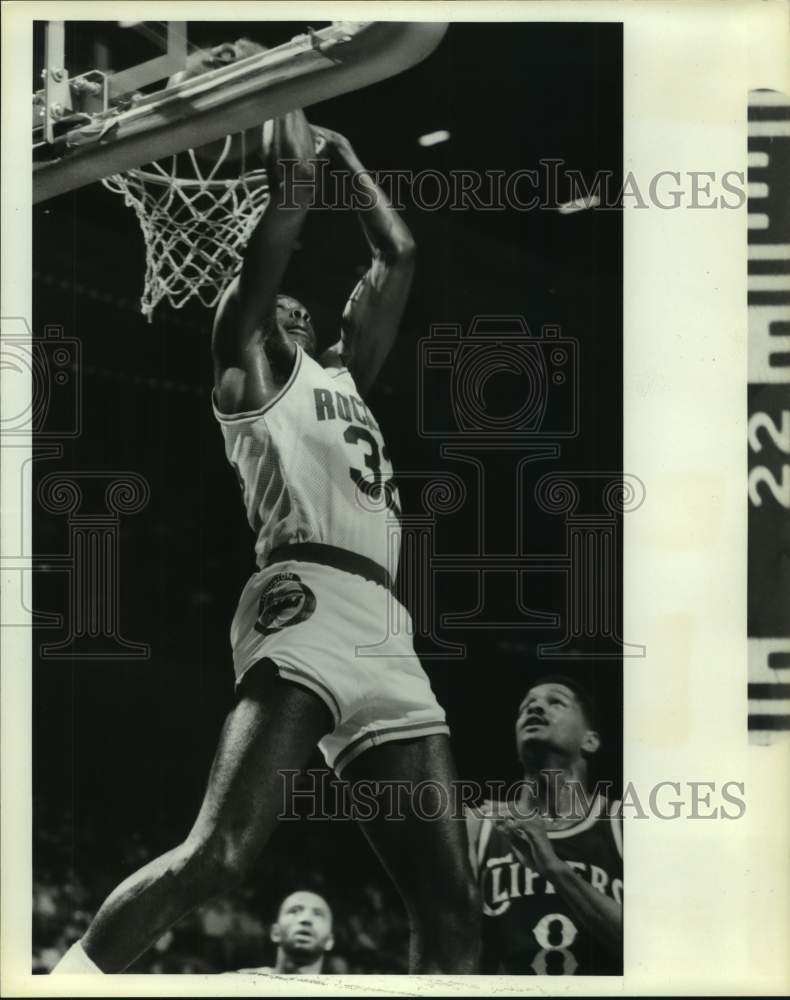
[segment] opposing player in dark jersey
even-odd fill
[[[516,743],[525,778],[517,800],[508,804],[489,802],[469,816],[470,847],[481,890],[484,916],[482,971],[521,974],[622,974],[622,843],[620,821],[616,808],[588,789],[588,758],[598,750],[601,738],[595,730],[591,706],[582,689],[567,677],[542,679],[528,690],[518,710],[515,731]]]
[[[375,380],[397,333],[412,279],[415,249],[410,233],[343,137],[328,130],[311,130],[302,112],[294,112],[275,122],[268,160],[271,200],[246,249],[243,266],[219,304],[213,330],[214,409],[224,437],[226,453],[239,478],[248,520],[256,535],[257,570],[245,586],[231,630],[238,696],[223,728],[203,803],[191,832],[181,844],[132,875],[111,894],[86,932],[54,972],[121,972],[187,910],[244,880],[275,827],[283,796],[282,771],[303,768],[318,744],[330,765],[351,781],[430,781],[440,807],[454,774],[446,721],[411,645],[408,615],[389,592],[396,569],[398,496],[380,429],[362,399]],[[479,947],[479,902],[469,861],[464,823],[448,816],[427,823],[415,815],[393,824],[380,813],[363,824],[364,831],[401,892],[411,921],[410,967],[413,972],[475,972]],[[368,196],[358,216],[372,255],[372,264],[353,292],[334,337],[324,346],[301,303],[279,294],[281,281],[314,194],[316,137],[334,169],[353,174],[355,192]],[[387,633],[393,607],[406,627]],[[430,816],[434,804],[423,800],[422,807]]]

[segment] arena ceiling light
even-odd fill
[[[419,145],[423,147],[428,147],[450,140],[450,132],[446,130],[439,130],[421,135],[417,140]]]

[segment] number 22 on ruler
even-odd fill
[[[781,428],[777,427],[775,420],[768,414],[762,411],[757,411],[751,415],[748,425],[748,439],[750,449],[757,453],[762,452],[763,444],[759,431],[764,430],[770,439],[773,446],[786,455],[790,454],[790,410],[783,410]],[[776,502],[790,510],[790,465],[786,461],[781,467],[781,483],[776,477],[773,471],[764,465],[756,466],[750,470],[748,481],[749,500],[755,506],[762,506],[763,498],[759,491],[760,484],[765,484]]]

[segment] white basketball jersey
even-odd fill
[[[372,559],[395,577],[398,559],[400,502],[392,479],[393,471],[379,427],[359,395],[353,378],[347,369],[323,368],[298,346],[292,374],[276,397],[258,410],[228,416],[213,408],[222,429],[227,457],[239,478],[248,521],[256,535],[256,560],[262,569],[271,550],[286,544],[313,542],[335,546]]]

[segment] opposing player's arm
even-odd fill
[[[311,131],[303,113],[296,111],[275,120],[267,164],[270,188],[270,202],[248,243],[240,272],[223,294],[215,315],[212,339],[216,396],[221,410],[231,413],[260,407],[277,387],[272,372],[272,364],[286,369],[293,361],[295,345],[281,334],[273,320],[277,293],[294,246],[305,219],[312,196],[314,145]],[[267,340],[265,353],[261,348],[263,339]]]
[[[412,283],[415,259],[415,243],[408,228],[360,161],[347,139],[328,129],[314,128],[314,132],[325,141],[330,162],[353,175],[353,189],[360,203],[357,214],[372,254],[371,266],[352,292],[343,314],[341,339],[324,353],[320,361],[326,367],[347,366],[363,396],[371,387],[390,351],[399,327]]]
[[[622,945],[622,909],[620,904],[588,883],[564,861],[558,857],[546,832],[545,823],[539,816],[528,818],[510,815],[501,815],[494,820],[496,827],[507,833],[520,860],[534,868],[553,885],[557,893],[566,903],[581,927],[593,936],[613,955],[619,955]]]
[[[554,886],[559,896],[564,899],[580,926],[586,930],[615,956],[619,954],[622,946],[622,908],[620,904],[596,889],[584,880],[563,861],[557,860],[546,869],[545,875]]]

